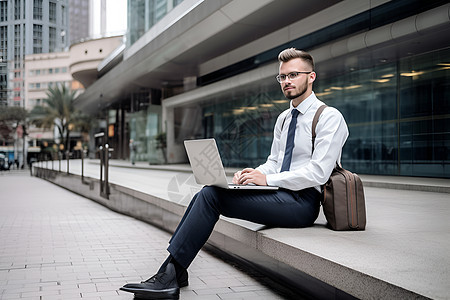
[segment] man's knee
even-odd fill
[[[217,199],[217,198],[219,191],[220,188],[213,186],[204,186],[200,192],[200,193],[204,198],[211,199]]]
[[[221,189],[223,192],[223,189],[213,186],[206,186],[202,188],[202,189],[199,193],[199,195],[198,199],[201,199],[204,203],[216,208],[219,208],[220,206],[219,204],[221,196]]]

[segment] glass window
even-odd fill
[[[0,22],[4,22],[8,20],[7,15],[8,17],[8,1],[0,1]]]
[[[15,20],[19,20],[21,15],[21,4],[22,0],[15,0],[14,7],[14,16]]]
[[[212,103],[204,107],[201,114],[197,114],[190,109],[179,109],[175,111],[180,117],[175,120],[180,120],[176,127],[178,129],[175,134],[177,140],[183,140],[189,136],[193,138],[202,137],[216,137],[219,149],[225,166],[229,167],[252,166],[256,166],[264,162],[269,154],[272,140],[273,127],[280,112],[284,110],[289,104],[275,84],[272,90],[266,91],[262,88],[255,88],[256,92],[248,91],[248,94],[244,96],[236,96],[228,95],[233,101],[222,102],[223,98],[212,99]],[[186,132],[187,125],[182,123],[189,119],[185,116],[194,116],[196,115],[202,115],[205,126],[204,132],[194,131],[190,132]],[[191,122],[203,122],[189,118]]]
[[[21,25],[19,24],[15,25],[14,26],[14,56],[15,64],[17,63],[19,65],[15,65],[15,69],[16,68],[20,68],[21,54]]]
[[[155,23],[164,17],[167,13],[167,7],[168,5],[167,0],[157,0],[153,2],[155,2],[154,11],[153,11]]]
[[[342,162],[345,167],[354,172],[364,174],[441,177],[450,178],[450,100],[450,48],[427,54],[403,58],[398,61],[355,70],[342,74],[333,74],[321,78],[319,63],[317,80],[314,84],[314,90],[318,98],[330,106],[336,107],[343,115],[348,125],[350,135],[343,149]],[[194,126],[198,121],[193,118],[197,114],[189,108],[175,108],[175,137],[178,142],[186,138],[202,138],[215,137],[225,165],[235,167],[256,166],[264,162],[270,152],[274,124],[278,114],[289,106],[278,86],[274,84],[264,93],[265,87],[253,87],[243,96],[236,95],[232,92],[217,99],[211,99],[210,103],[202,106],[200,125]],[[191,122],[189,126],[185,123],[187,119]],[[203,128],[198,130],[186,128]]]
[[[450,48],[439,52],[402,59],[399,64],[399,92],[400,140],[400,156],[401,174],[413,176],[420,174],[424,176],[450,177],[448,173],[448,167],[450,160],[450,135],[448,131],[450,127],[450,104],[448,100],[450,96],[450,87],[448,83],[450,79]]]
[[[0,56],[2,59],[3,60],[7,60],[7,51],[8,45],[7,40],[8,42],[7,28],[9,27],[5,26],[0,26]]]
[[[42,25],[33,24],[33,53],[42,53]]]
[[[177,5],[183,1],[181,0],[155,0],[151,1],[139,0],[132,1],[128,1],[128,33],[127,43],[130,45],[137,41],[140,37],[160,20]]]
[[[397,170],[397,131],[396,72],[396,64],[387,64],[369,69],[356,70],[340,76],[329,78],[320,78],[320,73],[314,87],[317,96],[328,105],[336,107],[340,110],[347,122],[350,134],[343,151],[342,159],[346,167],[352,170],[358,169],[359,173],[382,174],[391,174]]]
[[[130,44],[131,45],[143,35],[148,28],[153,25],[153,20],[151,15],[149,11],[146,11],[146,1],[140,0],[134,1],[128,1],[128,26],[130,29],[128,33],[129,37],[128,39]],[[153,5],[153,1],[149,1],[147,5]]]
[[[36,20],[42,20],[43,12],[43,0],[33,0],[33,19]]]
[[[64,27],[65,26],[67,21],[66,18],[66,8],[63,4],[61,7],[61,23]]]
[[[56,23],[56,3],[51,1],[49,3],[49,22],[54,23]]]
[[[52,27],[49,27],[49,52],[53,52],[56,51],[56,28]]]
[[[181,3],[183,0],[173,0],[173,7],[174,7]]]
[[[21,39],[20,32],[21,25],[19,24],[15,25],[14,26],[14,45],[17,46],[15,47],[20,46]]]

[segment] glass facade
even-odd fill
[[[164,163],[165,161],[162,150],[158,149],[157,136],[160,132],[161,116],[161,106],[150,106],[147,110],[143,110],[133,113],[127,114],[130,135],[130,139],[133,140],[136,147],[136,155],[135,157],[136,161],[146,161],[153,164],[157,164]]]
[[[350,135],[343,149],[342,162],[345,167],[354,172],[364,174],[433,177],[450,178],[449,164],[450,160],[450,100],[450,51],[445,43],[438,46],[418,47],[419,51],[398,51],[383,60],[375,59],[376,49],[367,49],[338,58],[339,62],[332,62],[332,66],[324,66],[330,62],[317,63],[318,76],[313,89],[319,99],[341,111],[348,124]],[[272,83],[265,81],[253,86],[240,87],[224,94],[210,96],[206,102],[191,101],[189,105],[175,107],[169,119],[173,126],[175,141],[170,140],[180,161],[183,155],[177,152],[185,139],[215,137],[225,166],[230,167],[256,166],[264,162],[269,154],[273,135],[273,127],[277,117],[289,105],[275,79],[276,69]],[[197,77],[197,87],[206,86],[272,63],[281,50],[293,46],[303,49],[318,49],[324,45],[396,22],[444,5],[448,1],[438,0],[425,2],[418,0],[397,0],[384,3],[322,28],[281,44],[275,44],[265,51],[232,63]],[[162,163],[155,141],[162,128],[160,111],[150,111],[151,107],[161,108],[158,104],[127,109],[124,139],[130,138],[137,142],[137,160]],[[128,0],[128,22],[127,47],[133,44],[183,0]],[[405,56],[437,48],[445,48],[421,55]],[[167,87],[163,87],[164,98],[171,98]],[[128,100],[133,108],[134,99]]]
[[[203,110],[203,119],[204,129],[203,136],[195,136],[196,138],[201,137],[207,138],[212,137],[216,139],[223,161],[225,167],[233,167],[256,166],[265,161],[270,151],[274,124],[279,113],[287,108],[289,104],[279,89],[274,90],[252,94],[251,91],[245,98],[240,98],[232,97],[233,101],[222,102],[218,101],[214,104],[205,106]],[[274,87],[278,86],[275,81]]]
[[[345,167],[357,173],[368,174],[441,177],[450,179],[450,48],[431,53],[403,58],[396,62],[386,63],[369,68],[354,70],[344,74],[336,74],[321,78],[320,71],[313,87],[319,99],[341,111],[347,122],[350,134],[343,151],[342,162]],[[192,131],[192,137],[215,137],[225,165],[231,167],[257,166],[265,161],[270,151],[274,124],[279,113],[289,106],[274,78],[273,86],[253,88],[246,96],[236,97],[230,94],[202,106],[202,131]],[[181,138],[187,137],[179,132],[175,134]]]
[[[110,117],[109,122],[109,126],[113,125],[115,127],[113,131],[116,133],[114,137],[110,137],[108,141],[110,145],[118,150],[113,155],[125,159],[130,158],[131,153],[129,147],[130,140],[133,140],[133,146],[135,147],[134,158],[137,161],[144,161],[153,164],[161,164],[166,162],[165,154],[162,150],[158,139],[161,135],[162,127],[161,93],[156,90],[149,89],[134,92],[126,105],[120,106],[108,112],[114,113],[114,117]],[[122,115],[124,119],[122,124]]]
[[[127,41],[128,47],[134,43],[147,31],[160,20],[169,12],[176,6],[184,0],[135,0],[133,1],[128,1],[128,32]]]

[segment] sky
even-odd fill
[[[127,25],[127,0],[106,0],[106,29],[107,35],[125,34]],[[94,19],[93,22],[93,36],[100,36],[100,10],[101,0],[92,0],[93,6]]]

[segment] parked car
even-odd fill
[[[0,154],[0,170],[9,170],[10,166],[8,158],[5,154],[1,153]]]

